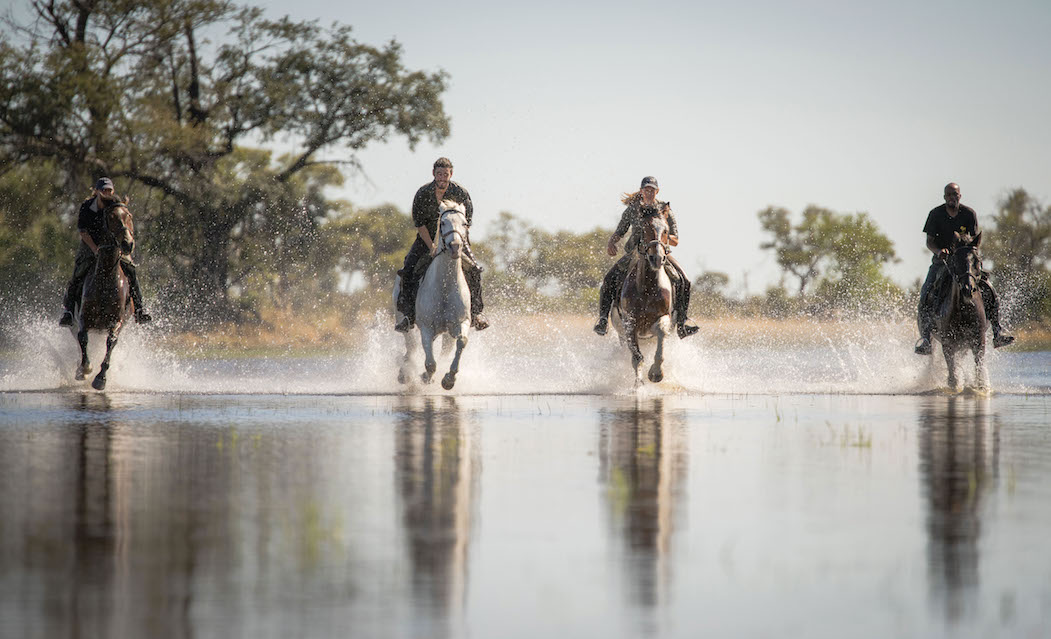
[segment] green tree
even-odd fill
[[[817,301],[825,310],[840,309],[867,310],[880,307],[886,295],[900,296],[900,290],[882,271],[884,265],[897,259],[892,244],[866,213],[842,214],[816,206],[807,206],[800,222],[793,226],[787,209],[770,207],[758,213],[762,227],[773,239],[761,244],[761,248],[775,251],[779,265],[785,272],[798,278],[800,303],[804,299],[808,285],[817,282]]]
[[[216,313],[229,307],[228,297],[263,278],[246,277],[246,267],[280,263],[298,254],[285,243],[274,260],[259,256],[277,231],[290,243],[316,241],[312,233],[332,210],[319,195],[319,189],[334,183],[334,176],[309,170],[321,166],[357,167],[355,151],[400,133],[412,147],[424,137],[440,143],[450,130],[439,96],[445,90],[446,74],[411,71],[402,66],[400,45],[393,41],[380,49],[354,41],[349,26],[265,19],[260,9],[243,9],[222,0],[71,1],[31,0],[34,21],[8,25],[0,51],[0,166],[48,160],[63,168],[69,195],[103,173],[115,179],[120,190],[130,192],[146,250],[164,252],[175,291]],[[277,141],[291,151],[280,157],[249,147]],[[226,38],[210,44],[204,36],[226,31]]]
[[[1020,187],[1011,191],[1000,201],[989,233],[983,239],[982,252],[992,263],[992,273],[998,287],[1005,314],[1019,320],[1032,320],[1051,317],[1051,230],[1051,206],[1046,207]]]

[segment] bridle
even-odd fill
[[[960,245],[952,252],[952,258],[943,260],[954,282],[960,289],[961,294],[967,298],[972,297],[977,288],[977,284],[979,277],[969,268],[963,271],[959,271],[954,267],[958,262],[957,255],[962,251],[968,251],[973,254],[976,266],[979,271],[981,270],[981,260],[974,246],[968,245]],[[966,262],[970,267],[970,260]]]
[[[656,239],[646,242],[640,241],[637,249],[640,259],[646,259],[655,270],[664,266],[667,261],[667,257],[670,251],[669,245],[661,239],[668,228],[662,219],[654,217],[649,219],[656,219],[660,221],[664,229],[657,231],[657,235]],[[663,248],[658,253],[660,260],[659,264],[654,264],[650,258],[655,256],[649,254],[651,250],[658,247]],[[647,221],[651,228],[653,228],[652,221]]]
[[[449,238],[459,236],[463,246],[467,247],[467,240],[464,233],[453,225],[449,225],[453,228],[446,232],[442,232],[442,223],[448,215],[461,213],[456,209],[449,208],[440,213],[438,224],[439,240],[439,249],[435,256],[447,250],[450,242]]]

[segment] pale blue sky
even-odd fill
[[[408,211],[414,190],[429,179],[432,159],[443,154],[455,161],[455,178],[472,192],[479,231],[502,210],[526,217],[545,228],[583,230],[617,223],[620,192],[636,189],[641,176],[655,174],[678,216],[682,241],[675,253],[693,277],[705,269],[727,272],[736,288],[747,271],[749,288],[758,293],[779,274],[772,255],[757,248],[762,239],[755,213],[768,205],[783,206],[798,214],[809,202],[845,213],[867,211],[894,242],[902,262],[889,271],[903,285],[924,274],[928,259],[921,230],[927,211],[941,202],[941,187],[950,180],[961,184],[964,200],[987,221],[999,197],[1019,185],[1051,204],[1051,45],[1051,3],[1045,0],[992,2],[741,2],[709,3],[536,2],[507,5],[497,2],[381,2],[332,4],[327,0],[274,1],[263,3],[269,15],[350,23],[360,41],[378,45],[395,37],[402,45],[408,67],[449,72],[451,81],[444,99],[453,134],[440,148],[424,143],[412,153],[398,137],[359,154],[368,177],[351,176],[342,195],[361,207],[390,202]]]

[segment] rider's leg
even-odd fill
[[[679,264],[673,257],[669,255],[666,269],[675,289],[675,307],[677,331],[680,338],[695,334],[699,329],[688,317],[688,310],[691,287],[691,283]]]
[[[917,322],[920,335],[920,339],[915,348],[916,354],[931,354],[931,336],[933,328],[934,302],[932,298],[932,289],[941,271],[945,268],[941,261],[932,262],[925,280],[921,288],[917,313]]]
[[[76,255],[73,276],[68,284],[63,303],[64,312],[59,324],[63,326],[71,326],[73,319],[73,310],[80,300],[84,281],[95,260],[95,256],[83,242]]]
[[[419,261],[428,251],[422,240],[417,238],[404,260],[400,273],[402,278],[401,287],[396,309],[404,315],[403,320],[396,325],[395,329],[399,331],[408,331],[414,325],[415,317],[415,298],[418,285],[416,277],[416,268]]]
[[[599,320],[593,329],[600,335],[605,335],[608,329],[608,319],[615,297],[619,293],[627,267],[628,256],[624,256],[608,271],[604,278],[600,289],[599,312]]]
[[[1014,341],[1014,337],[1004,332],[1000,323],[1000,311],[998,297],[988,280],[983,276],[979,281],[979,289],[982,295],[984,307],[987,319],[993,331],[993,340],[994,348],[999,348],[1010,344]]]
[[[467,283],[471,298],[471,325],[477,330],[483,330],[489,326],[488,321],[482,313],[484,309],[484,303],[481,288],[481,273],[482,269],[473,262],[461,261],[462,269]]]
[[[141,293],[138,282],[135,265],[128,261],[122,261],[121,266],[129,282],[129,292],[135,307],[135,316],[136,322],[145,323],[152,320],[152,316],[147,313],[144,309]]]

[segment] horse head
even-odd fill
[[[439,253],[448,251],[452,259],[459,259],[463,253],[467,240],[467,227],[466,210],[463,204],[450,200],[444,200],[439,207],[440,213],[438,228],[438,236]]]
[[[953,278],[954,284],[959,287],[960,293],[965,303],[974,304],[974,298],[978,290],[978,283],[982,275],[982,265],[979,250],[983,234],[979,233],[972,239],[970,235],[956,233],[954,247],[946,261],[946,265]]]
[[[105,236],[99,247],[98,260],[108,266],[115,266],[123,255],[130,255],[134,249],[133,225],[131,213],[127,207],[128,198],[120,199],[114,198],[103,201],[103,212]]]
[[[658,271],[663,268],[667,260],[668,250],[668,227],[665,210],[645,216],[642,226],[642,236],[638,251],[640,258],[645,258],[649,268],[654,271]]]

